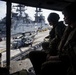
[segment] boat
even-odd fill
[[[37,8],[37,6],[35,11],[36,13],[34,17],[35,17],[35,18],[34,22],[29,15],[25,12],[27,9],[25,9],[25,5],[19,4],[18,5],[14,5],[12,6],[14,10],[15,8],[16,10],[16,12],[13,12],[12,10],[11,17],[11,24],[12,22],[11,27],[11,36],[18,35],[18,34],[30,32],[30,33],[34,32],[32,33],[38,33],[38,31],[40,31],[48,29],[49,25],[46,23],[45,22],[45,17],[40,13],[42,12],[41,8]],[[6,17],[4,17],[0,22],[0,34],[6,34],[6,27],[5,23],[6,21]]]
[[[44,30],[46,30],[50,27],[49,26],[46,22],[45,24],[45,17],[40,13],[42,12],[41,8],[37,8],[37,6],[35,12],[36,12],[34,17],[35,19],[36,20],[32,20],[30,16],[25,12],[27,9],[25,9],[25,5],[19,4],[17,5],[13,5],[12,8],[17,10],[15,11],[17,12],[13,12],[12,10],[11,15],[11,39],[13,39],[13,41],[11,41],[13,46],[16,44],[18,44],[18,42],[21,43],[22,38],[17,38],[23,34],[27,35],[26,36],[25,35],[25,39],[26,41],[23,43],[28,44],[29,44],[33,42],[32,40],[34,40],[35,35],[39,34],[37,33]],[[4,37],[4,34],[6,38],[6,27],[5,23],[6,21],[6,17],[4,17],[0,22],[0,35],[1,33]],[[31,34],[27,37],[26,37],[28,35],[25,34],[30,33]],[[32,39],[30,42],[28,40],[29,40]]]
[[[34,26],[34,22],[30,19],[30,16],[26,13],[25,12],[25,6],[20,4],[12,7],[17,7],[16,12],[17,13],[13,13],[12,11],[12,22],[11,35],[19,34],[24,33],[31,32],[29,33],[33,32],[36,32],[37,30],[38,29]]]

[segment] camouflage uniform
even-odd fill
[[[62,41],[61,39],[59,46],[58,47],[59,52],[58,50],[59,55],[59,59],[51,60],[47,61],[42,64],[41,71],[41,75],[47,75],[48,72],[49,75],[53,74],[54,75],[54,72],[56,74],[57,73],[59,75],[76,75],[76,28],[73,28],[67,27],[65,31],[65,33],[62,37]]]
[[[57,49],[62,36],[66,26],[64,25],[62,21],[60,23],[59,21],[54,29],[55,31],[54,38],[51,39],[51,36],[49,39],[49,47],[48,51],[50,54],[51,55],[57,55]]]
[[[52,27],[54,28],[50,31],[49,35],[49,39],[46,43],[46,41],[42,43],[42,46],[43,48],[47,53],[50,52],[50,54],[57,54],[57,51],[56,51],[58,44],[59,43],[64,31],[66,26],[64,25],[62,21],[61,21],[57,23],[55,27]]]
[[[60,57],[62,61],[66,63],[69,65],[67,71],[68,72],[67,75],[76,75],[76,28],[73,29],[70,29],[70,31],[69,34],[67,33],[64,35],[64,37],[62,38],[62,40],[64,39],[64,42],[62,41],[62,43],[61,44],[63,44],[63,47],[59,49],[62,49],[62,51],[61,50],[59,54],[60,54]],[[68,37],[66,36],[68,34],[69,36]],[[68,30],[68,29],[67,29]],[[65,38],[64,37],[65,37]],[[65,60],[66,59],[66,60]]]

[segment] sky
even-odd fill
[[[42,12],[43,16],[45,16],[45,20],[48,24],[47,20],[47,16],[48,18],[49,13],[54,12],[58,13],[60,17],[60,20],[63,20],[63,16],[64,17],[62,13],[63,12],[51,10],[44,9],[43,8],[41,14]],[[6,3],[2,1],[0,1],[0,20],[4,17],[6,16]],[[35,12],[36,14],[35,9],[37,8],[26,6],[26,9],[28,9],[24,12],[28,13],[28,14],[34,21]],[[15,3],[14,5],[16,5]],[[12,11],[13,11],[13,10],[12,9]],[[15,11],[14,10],[14,12],[15,12]],[[31,11],[31,12],[30,13],[30,11]]]

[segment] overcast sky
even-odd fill
[[[54,12],[58,13],[60,16],[60,20],[63,20],[63,16],[61,12],[57,11],[51,10],[42,9],[42,13],[44,17],[45,15],[45,19],[47,23],[47,18],[49,14],[49,13]],[[0,19],[1,19],[6,16],[6,3],[2,1],[0,1]],[[24,12],[28,13],[29,16],[34,20],[35,13],[35,9],[37,8],[30,7],[26,7],[27,10]]]

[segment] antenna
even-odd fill
[[[22,16],[22,12],[26,12],[24,11],[28,9],[25,9],[25,5],[19,4],[17,5],[12,5],[14,6],[12,7],[17,7],[16,11],[19,12],[19,16]],[[16,8],[14,8],[14,9],[15,9]]]

